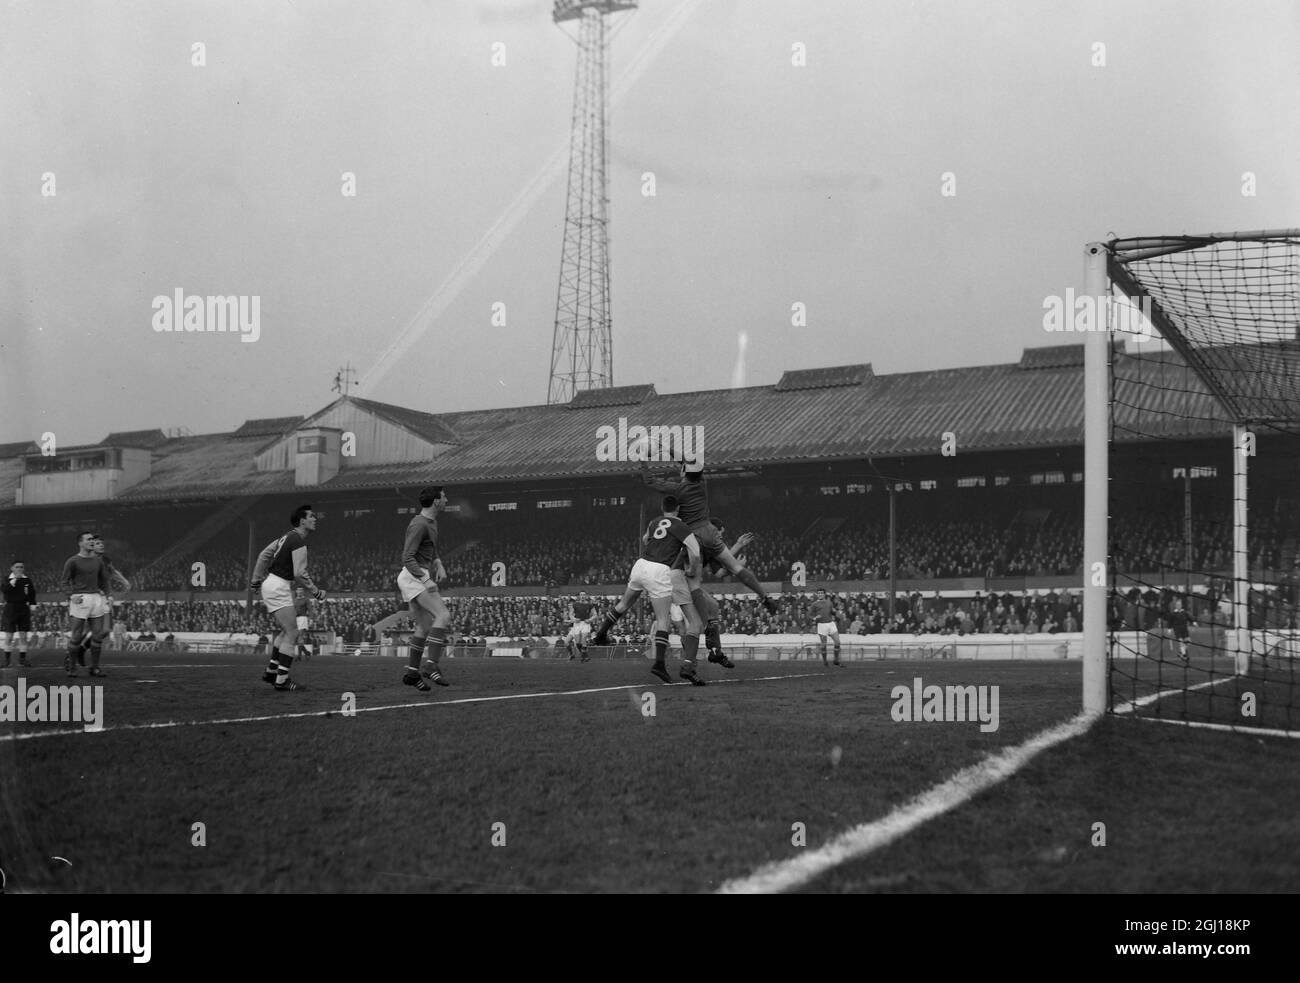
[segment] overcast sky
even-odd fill
[[[0,24],[0,442],[55,433],[63,446],[98,441],[110,431],[183,426],[198,434],[232,429],[248,418],[311,413],[331,401],[335,371],[348,360],[367,380],[366,396],[434,412],[546,402],[564,208],[563,168],[532,197],[525,192],[567,142],[577,46],[553,24],[545,0],[2,2]],[[654,383],[662,393],[730,386],[741,332],[746,332],[745,384],[773,384],[786,369],[870,361],[880,374],[1016,361],[1022,348],[1071,340],[1043,332],[1043,297],[1082,285],[1082,248],[1091,238],[1300,226],[1300,4],[1276,2],[725,0],[643,0],[640,11],[616,17],[610,78],[630,74],[611,111],[610,178],[615,384]],[[176,292],[260,297],[260,337],[155,332],[153,300]],[[396,367],[376,373],[379,354],[404,338],[412,344]],[[474,251],[503,217],[509,233]],[[442,313],[411,323],[435,294]],[[793,303],[806,304],[807,326],[791,325]],[[356,175],[356,196],[342,195],[344,171]],[[655,196],[642,195],[644,172],[655,174]],[[477,255],[482,268],[447,285]],[[954,175],[956,196],[942,195],[943,173]],[[1244,173],[1255,174],[1255,195],[1242,195]],[[505,304],[505,326],[490,323],[496,303]],[[194,43],[205,46],[206,65],[192,65]],[[806,65],[791,64],[796,42],[806,50]]]

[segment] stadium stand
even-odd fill
[[[391,600],[402,536],[419,486],[443,482],[453,491],[453,509],[439,518],[449,589],[542,588],[558,595],[578,586],[620,586],[637,552],[639,531],[659,506],[630,461],[596,453],[601,428],[620,433],[639,422],[695,420],[705,429],[712,511],[726,519],[729,542],[745,530],[757,534],[744,558],[760,579],[790,592],[793,567],[802,563],[807,583],[854,584],[846,620],[876,631],[889,627],[877,588],[889,578],[965,590],[953,610],[902,602],[895,627],[910,631],[1051,630],[1079,612],[970,603],[971,588],[1046,587],[1080,575],[1082,534],[1081,345],[1027,350],[1019,363],[877,377],[869,365],[787,372],[775,386],[661,396],[650,386],[628,386],[579,396],[567,405],[435,414],[344,396],[310,416],[249,421],[231,433],[169,438],[157,430],[111,434],[98,444],[44,457],[30,441],[0,447],[0,528],[6,561],[22,556],[46,601],[58,598],[58,576],[81,528],[100,532],[116,565],[133,580],[132,597],[168,601],[151,612],[135,603],[118,606],[133,633],[148,619],[171,630],[218,631],[242,628],[242,609],[227,602],[246,590],[251,555],[283,531],[289,510],[311,501],[322,519],[309,547],[315,578],[331,593],[371,596],[329,599],[320,609],[325,626],[357,637],[396,608]],[[1113,538],[1129,553],[1127,568],[1151,571],[1163,583],[1182,584],[1189,565],[1183,510],[1187,483],[1177,473],[1152,471],[1141,510],[1116,509]],[[1220,433],[1182,434],[1182,457],[1195,464],[1190,569],[1219,573],[1230,566],[1230,471]],[[1287,595],[1300,555],[1300,516],[1287,474],[1252,473],[1251,565],[1264,598]],[[552,598],[453,597],[458,627],[472,635],[518,635],[533,628],[528,605],[540,604],[547,629],[559,632],[563,603]],[[739,599],[723,603],[727,631],[763,633],[804,628],[801,601],[787,599],[774,617]],[[960,435],[960,455],[944,457],[935,436],[946,429]],[[890,497],[895,508],[897,570],[890,571]],[[355,456],[340,452],[343,434],[355,437]],[[1277,618],[1272,602],[1260,600],[1260,619]],[[1205,576],[1194,585],[1209,598]],[[720,593],[734,586],[714,577]],[[87,486],[103,493],[85,500]]]

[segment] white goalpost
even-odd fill
[[[1121,239],[1088,243],[1084,252],[1086,309],[1084,359],[1083,706],[1086,713],[1101,714],[1111,706],[1113,681],[1121,656],[1134,692],[1178,692],[1183,720],[1227,711],[1247,681],[1270,691],[1274,709],[1291,729],[1300,718],[1296,672],[1300,512],[1289,489],[1300,486],[1300,230]],[[1141,341],[1117,328],[1116,292],[1140,307],[1144,320]],[[1185,505],[1173,505],[1174,484],[1181,476]],[[1192,478],[1209,478],[1196,495],[1195,533]]]

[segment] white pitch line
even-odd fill
[[[1223,676],[1190,687],[1164,690],[1150,694],[1137,700],[1128,701],[1122,706],[1114,708],[1112,712],[1118,715],[1132,712],[1137,709],[1144,707],[1166,696],[1170,696],[1188,692],[1193,692],[1219,683],[1223,681],[1236,678],[1235,676]]]
[[[91,733],[95,734],[206,725],[222,725],[290,719],[343,716],[341,709],[218,719],[125,724],[103,727],[97,730],[71,729],[50,730],[0,735],[0,743],[4,742]],[[565,691],[543,692],[467,698],[439,701],[426,701],[370,707],[355,707],[355,713],[381,712],[403,709],[437,707],[562,696],[571,696],[628,690],[647,690],[664,687],[663,683],[651,684],[646,683]],[[827,673],[801,673],[766,677],[719,679],[710,681],[708,685],[794,679],[832,675]],[[676,683],[671,686],[686,686],[690,684]]]
[[[1249,735],[1300,738],[1300,732],[1273,728],[1264,728],[1199,721],[1175,719],[1160,717],[1145,717],[1135,716],[1134,719],[1150,722],[1159,722],[1191,727]],[[1166,690],[1151,694],[1136,701],[1130,701],[1123,706],[1114,710],[1116,714],[1130,713],[1163,697],[1206,688],[1224,681],[1239,678],[1235,676],[1224,676],[1184,689]]]
[[[1149,722],[1165,723],[1195,728],[1201,728],[1235,733],[1245,735],[1300,738],[1300,731],[1294,731],[1272,728],[1264,728],[1198,721],[1184,720],[1156,717],[1135,717],[1134,719]]]
[[[863,857],[901,838],[919,826],[953,809],[1009,777],[1043,751],[1085,732],[1101,716],[1082,713],[1069,721],[1038,734],[1016,747],[1004,750],[976,764],[963,769],[949,779],[901,805],[881,819],[853,827],[823,846],[790,859],[767,864],[748,876],[725,882],[717,891],[721,894],[775,893],[796,888],[844,862]]]

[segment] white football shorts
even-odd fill
[[[652,598],[673,597],[674,589],[669,567],[665,564],[638,558],[632,569],[628,583],[628,590],[641,590]]]
[[[436,584],[432,587],[411,575],[404,567],[398,575],[397,582],[403,601],[408,603],[421,595],[427,590],[437,591]]]
[[[273,574],[268,574],[263,581],[261,588],[262,599],[266,605],[268,613],[273,613],[281,609],[294,606],[292,582]]]
[[[75,602],[70,599],[68,612],[70,617],[83,620],[95,618],[108,613],[106,600],[102,593],[82,593],[80,603]]]
[[[691,589],[684,570],[675,568],[670,571],[670,577],[672,584],[672,599],[674,606],[692,603]]]

